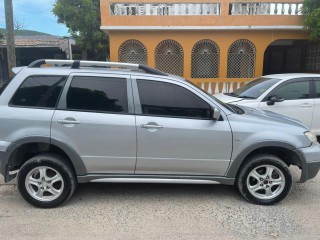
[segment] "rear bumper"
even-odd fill
[[[11,155],[11,151],[9,150],[9,146],[11,146],[15,145],[10,142],[0,141],[0,174],[4,176],[5,182],[8,182],[12,180],[15,176],[11,177],[9,174],[8,167],[8,162]]]
[[[302,148],[295,150],[296,154],[299,156],[302,163],[302,172],[300,181],[301,183],[305,182],[310,179],[314,178],[318,173],[320,169],[320,145],[318,144],[312,144],[310,147]]]
[[[6,183],[8,178],[7,173],[7,164],[8,160],[7,153],[2,151],[0,151],[0,174],[3,175],[3,178],[4,176]]]

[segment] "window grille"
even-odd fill
[[[195,44],[192,50],[191,78],[218,78],[219,66],[219,48],[217,44],[211,40],[201,40]]]
[[[183,56],[184,56],[182,47],[179,43],[173,40],[165,40],[161,42],[160,42],[156,48],[155,53],[155,58],[156,68],[157,68],[162,71],[167,73],[176,75],[183,76]]]
[[[227,77],[230,78],[250,78],[254,77],[255,65],[255,52],[256,52],[254,44],[248,40],[242,39],[243,40],[238,40],[233,43],[232,44],[229,48],[228,52],[228,56]]]
[[[320,44],[318,43],[313,43],[315,44],[310,44],[307,50],[306,63],[306,70],[311,71],[320,71]]]
[[[139,42],[141,41],[131,39],[124,42],[120,47],[118,53],[119,58],[119,62],[142,64],[147,65],[147,50],[143,43]]]

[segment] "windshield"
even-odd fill
[[[236,113],[237,113],[231,106],[225,103],[213,96],[207,93],[207,92],[200,88],[196,85],[190,81],[186,79],[185,80],[185,81],[196,87],[198,89],[204,93],[208,96],[212,98],[213,99],[221,105],[226,108],[230,111]]]
[[[225,93],[225,95],[228,95],[240,98],[255,99],[259,97],[272,86],[281,79],[268,78],[262,77],[263,78],[258,78],[241,87],[234,92],[232,93]]]

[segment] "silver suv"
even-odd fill
[[[102,62],[53,60],[39,60],[26,67],[14,68],[16,75],[11,82],[1,89],[0,102],[0,171],[7,182],[17,177],[18,189],[25,200],[38,207],[46,208],[58,206],[70,198],[78,183],[95,182],[164,183],[221,184],[236,185],[240,193],[251,203],[270,205],[278,202],[286,197],[292,187],[292,179],[288,166],[297,164],[302,170],[300,182],[304,182],[316,176],[320,167],[320,147],[314,134],[310,132],[300,122],[271,112],[224,103],[204,92],[188,81],[179,77],[169,75],[144,65]]]

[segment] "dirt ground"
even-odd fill
[[[292,239],[320,239],[320,175],[304,184],[295,183],[289,197],[276,206],[258,206],[247,203],[232,186],[214,185],[175,185],[153,184],[80,184],[75,194],[67,204],[55,209],[38,209],[31,206],[21,198],[14,183],[5,184],[0,177],[0,239],[147,239],[187,239]],[[295,181],[299,179],[299,171],[292,169]]]

